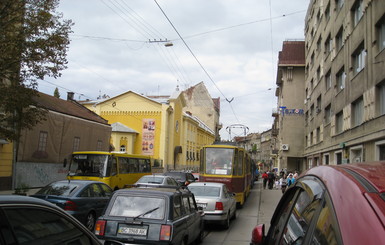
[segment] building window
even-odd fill
[[[352,122],[353,126],[357,126],[361,124],[363,121],[363,98],[361,97],[353,103],[352,104]]]
[[[376,26],[378,35],[378,45],[379,51],[382,51],[385,47],[385,15],[377,24]]]
[[[325,165],[329,165],[330,159],[329,154],[324,154],[323,157],[323,164]]]
[[[312,118],[314,115],[314,104],[312,104],[310,108],[310,117]]]
[[[378,99],[379,107],[379,115],[384,115],[385,113],[385,82],[384,82],[377,87],[378,92],[378,96],[379,100]]]
[[[330,123],[332,114],[331,108],[331,104],[329,104],[325,109],[325,124],[326,124]]]
[[[356,74],[360,72],[365,66],[365,64],[366,52],[364,48],[364,44],[362,43],[357,50],[353,53],[352,57],[353,63],[353,68],[354,74]]]
[[[375,161],[384,161],[385,159],[385,141],[380,141],[375,143]]]
[[[320,113],[321,112],[322,102],[322,98],[320,94],[317,99],[316,110],[316,114]]]
[[[336,42],[336,50],[339,51],[343,46],[343,31],[342,27],[341,27],[337,34],[335,38]]]
[[[313,137],[314,139],[313,130],[310,134],[310,146],[313,145]]]
[[[358,146],[350,148],[350,155],[349,153],[350,158],[351,159],[349,159],[351,163],[357,162],[361,162],[363,161],[362,156],[363,158],[363,153],[362,155],[363,150],[362,146]]]
[[[343,113],[342,111],[338,113],[337,112],[335,119],[335,128],[336,134],[341,133],[343,130]]]
[[[325,50],[325,54],[327,54],[331,53],[332,49],[332,41],[330,33],[326,39],[325,44],[324,42]]]
[[[353,17],[353,25],[356,26],[361,19],[363,15],[363,0],[357,0],[352,9]]]
[[[342,8],[344,4],[344,0],[335,0],[337,9],[337,11],[340,11]]]
[[[322,43],[321,45],[322,41],[322,40],[321,36],[320,36],[317,42],[317,51],[320,52],[321,52],[321,47]]]
[[[331,70],[330,70],[326,73],[325,78],[325,86],[326,90],[329,90],[331,88],[332,80],[331,74]]]
[[[344,68],[343,68],[337,73],[336,77],[336,81],[337,91],[338,92],[344,89],[345,86],[346,74],[344,70]]]
[[[48,132],[44,131],[40,131],[39,138],[38,147],[38,151],[43,152],[45,152],[46,151],[48,135]]]
[[[126,146],[125,145],[121,145],[120,148],[120,152],[126,152]]]
[[[316,143],[319,143],[321,140],[321,131],[319,126],[316,130]]]
[[[73,146],[73,151],[78,151],[80,147],[80,137],[74,137]]]
[[[317,69],[317,74],[316,72],[317,78],[317,82],[319,82],[321,78],[321,70],[320,65]]]
[[[335,155],[335,160],[337,165],[341,165],[342,163],[342,152],[340,151],[338,152],[336,152]]]

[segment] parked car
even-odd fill
[[[265,237],[264,230],[264,225],[259,225],[254,228],[252,235],[251,244],[347,244],[351,245],[360,244],[385,244],[385,162],[377,162],[375,163],[366,163],[335,165],[325,165],[313,168],[302,174],[290,188],[286,190],[277,207],[271,220],[269,230]]]
[[[169,176],[174,178],[177,181],[183,186],[186,186],[198,180],[199,179],[195,178],[193,174],[189,172],[179,171],[169,171],[164,173],[165,176]]]
[[[167,186],[176,188],[180,186],[180,184],[173,178],[169,176],[159,175],[144,175],[146,176],[142,176],[134,185],[134,186],[139,187],[148,187]]]
[[[226,229],[229,228],[230,222],[231,219],[236,218],[236,200],[233,193],[229,192],[225,184],[221,183],[209,182],[195,182],[197,183],[192,183],[187,187],[194,195],[198,207],[202,207],[205,214],[204,221],[208,223],[218,223],[223,225]]]
[[[4,245],[23,244],[29,244],[33,245],[48,244],[56,245],[69,244],[98,245],[102,244],[95,236],[92,232],[91,232],[76,219],[55,205],[43,200],[27,196],[11,195],[0,195],[0,244]]]
[[[35,194],[31,196],[45,200],[55,204],[60,207],[83,223],[89,230],[93,231],[96,219],[101,215],[111,196],[113,191],[109,186],[104,183],[96,181],[80,180],[64,180],[51,183],[41,189]]]
[[[116,241],[125,244],[181,244],[185,245],[190,244],[195,241],[200,242],[203,238],[204,232],[203,215],[203,211],[196,206],[194,195],[188,189],[170,188],[131,188],[115,191],[103,215],[97,221],[95,229],[95,233],[99,239],[106,240],[106,244],[116,244]]]

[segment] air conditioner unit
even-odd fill
[[[282,144],[281,146],[281,150],[285,151],[289,150],[289,144]]]

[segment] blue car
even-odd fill
[[[93,231],[94,229],[96,219],[101,215],[111,196],[113,191],[109,186],[104,183],[98,181],[78,180],[63,180],[51,183],[41,189],[35,194],[30,196],[46,200],[54,204],[55,204],[73,216],[86,226],[89,230]]]

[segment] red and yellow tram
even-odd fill
[[[236,198],[238,205],[242,206],[250,192],[250,189],[252,185],[252,175],[251,171],[252,167],[252,161],[248,153],[242,148],[233,145],[217,144],[203,146],[201,150],[200,157],[200,181],[209,182],[216,182],[225,183],[230,192],[236,193]]]

